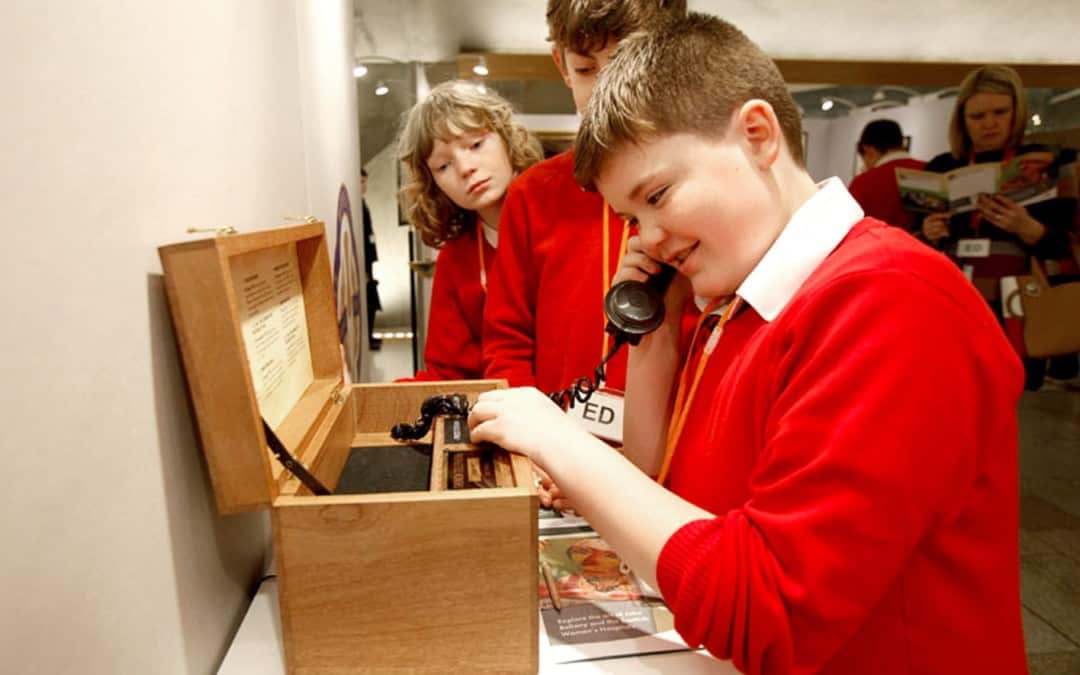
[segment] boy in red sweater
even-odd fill
[[[625,40],[598,85],[577,139],[576,174],[583,185],[596,185],[620,214],[640,227],[617,278],[644,278],[665,261],[680,271],[666,296],[670,320],[630,351],[624,455],[587,435],[532,388],[484,393],[471,413],[472,438],[526,454],[545,470],[598,531],[646,580],[655,582],[673,611],[680,635],[749,673],[920,674],[1026,672],[1019,602],[1016,405],[1023,381],[1021,367],[981,297],[946,259],[898,229],[866,217],[837,178],[816,186],[802,163],[800,115],[772,61],[740,31],[719,19],[695,14],[682,22]],[[709,299],[689,355],[679,354],[677,308],[693,295]]]
[[[611,346],[602,305],[630,233],[626,224],[613,213],[601,195],[585,191],[574,181],[572,150],[540,163],[521,175],[509,191],[501,217],[499,256],[491,272],[491,283],[484,319],[483,349],[487,377],[507,379],[512,386],[533,385],[548,393],[566,388],[581,377],[590,377]],[[596,79],[620,40],[631,33],[685,15],[685,0],[549,0],[546,13],[554,60],[572,94],[578,111],[584,111]],[[620,392],[625,386],[626,355],[622,353],[606,365],[606,386]],[[610,403],[622,407],[617,395]]]
[[[540,143],[513,119],[513,109],[507,101],[494,92],[464,80],[440,84],[410,110],[399,139],[398,155],[407,172],[400,195],[404,213],[427,245],[440,249],[436,264],[424,357],[425,367],[412,380],[482,379],[483,375],[481,341],[484,304],[489,289],[488,272],[494,263],[501,208],[513,177],[542,158]]]
[[[912,232],[916,230],[914,215],[902,206],[895,169],[901,168],[922,170],[927,162],[912,158],[905,149],[902,131],[898,123],[890,119],[878,119],[870,122],[863,128],[857,146],[857,151],[867,169],[854,177],[849,186],[850,193],[862,208],[866,215]]]

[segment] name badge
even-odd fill
[[[590,433],[598,437],[618,444],[622,444],[624,398],[619,392],[602,389],[595,391],[587,403],[576,403],[567,413]]]
[[[981,238],[979,239],[960,239],[957,244],[957,257],[964,258],[985,258],[990,256],[991,240],[987,238]]]

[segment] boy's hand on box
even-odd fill
[[[481,394],[469,415],[470,437],[473,442],[490,442],[510,451],[524,455],[544,469],[551,452],[570,451],[592,440],[591,436],[547,397],[534,387],[487,391]]]

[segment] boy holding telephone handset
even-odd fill
[[[625,456],[584,432],[534,388],[493,391],[481,395],[470,416],[471,436],[529,456],[640,576],[659,588],[674,613],[680,635],[749,673],[1026,673],[1019,603],[1016,406],[1023,370],[984,302],[949,261],[897,229],[866,217],[837,178],[816,185],[803,166],[800,115],[774,63],[740,31],[720,19],[694,14],[678,23],[625,39],[599,80],[576,140],[575,173],[580,183],[598,189],[621,216],[639,226],[616,280],[646,278],[664,261],[679,270],[666,295],[666,322],[630,351],[627,383]],[[678,350],[680,308],[696,296],[707,304],[688,355]]]

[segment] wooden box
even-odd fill
[[[429,445],[400,446],[388,434],[393,423],[416,421],[422,400],[436,393],[465,393],[472,399],[482,391],[506,385],[500,381],[343,385],[334,297],[324,225],[317,223],[166,246],[159,250],[175,326],[219,511],[224,514],[261,509],[271,511],[285,658],[289,674],[390,672],[537,672],[537,499],[529,463],[518,455],[501,457],[503,485],[510,467],[513,487],[448,490],[450,453],[468,447],[446,443],[440,419],[428,436]],[[381,473],[380,459],[398,452],[431,456],[431,474],[392,492],[361,485],[363,494],[337,494],[341,477],[358,458],[362,476]],[[291,454],[335,495],[315,496],[270,453],[261,418],[265,418]]]

